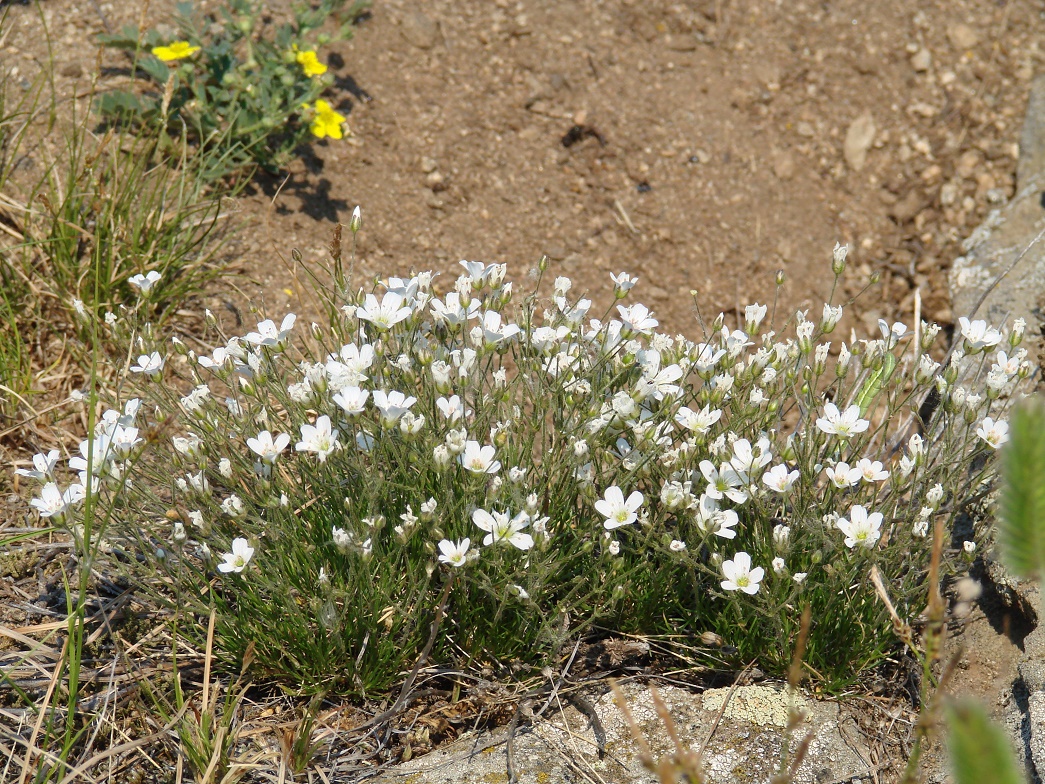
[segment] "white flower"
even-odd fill
[[[402,433],[407,436],[412,436],[416,435],[423,429],[426,419],[423,415],[415,415],[410,411],[405,411],[399,421],[399,427]]]
[[[322,463],[326,458],[338,448],[338,431],[332,429],[329,416],[325,415],[319,417],[314,425],[303,424],[300,428],[302,440],[296,444],[295,449],[299,451],[315,452]]]
[[[863,506],[854,504],[849,513],[849,519],[839,518],[836,523],[837,528],[845,534],[845,543],[847,547],[852,548],[859,546],[869,549],[874,547],[880,538],[883,515],[877,512],[869,514]]]
[[[612,274],[610,276],[613,281],[616,292],[618,296],[627,292],[636,285],[638,281],[638,277],[632,277],[628,272],[622,272],[616,275]]]
[[[701,343],[696,345],[691,354],[693,365],[699,374],[705,374],[711,371],[721,358],[725,356],[726,351],[722,349],[717,349],[714,345],[707,343]]]
[[[459,458],[460,463],[467,471],[480,474],[484,473],[491,474],[497,473],[501,467],[501,463],[494,459],[496,454],[495,446],[490,445],[482,446],[476,441],[470,440],[464,443],[464,449]]]
[[[786,465],[780,464],[773,467],[763,474],[762,481],[771,489],[779,493],[784,494],[789,493],[794,484],[800,477],[800,473],[797,469],[789,472]]]
[[[963,541],[963,549],[966,554],[971,555],[975,553],[976,549],[976,543],[972,541]]]
[[[856,464],[855,469],[859,471],[861,476],[865,482],[870,482],[885,481],[889,476],[888,471],[883,470],[883,464],[879,461],[872,461],[868,458],[861,458]]]
[[[826,333],[830,333],[835,327],[842,316],[844,310],[839,306],[833,307],[826,303],[823,306],[822,320],[820,326],[821,330]]]
[[[845,461],[839,461],[833,466],[828,466],[825,470],[826,475],[835,487],[842,489],[851,487],[859,483],[862,475],[861,471],[857,468],[851,467]]]
[[[284,317],[278,330],[273,320],[267,319],[257,324],[257,332],[248,333],[244,338],[252,344],[260,346],[270,346],[274,347],[282,345],[286,340],[296,321],[296,315],[292,313]]]
[[[724,590],[731,591],[740,590],[750,595],[757,593],[765,573],[762,567],[751,568],[751,558],[746,552],[740,551],[732,559],[723,561],[721,567],[723,575],[726,579],[721,582],[721,586]]]
[[[768,311],[768,306],[755,303],[745,307],[745,328],[750,334],[754,334],[765,317]]]
[[[620,553],[620,542],[617,540],[612,540],[608,546],[608,551],[610,555],[614,556],[618,556]]]
[[[801,584],[806,580],[807,574],[806,572],[798,572],[793,575],[793,579],[796,583]]]
[[[164,359],[158,352],[154,351],[149,355],[142,355],[138,357],[138,364],[130,367],[130,371],[136,373],[141,373],[151,376],[161,372],[164,366]]]
[[[638,519],[637,512],[642,505],[644,500],[642,493],[633,490],[626,501],[621,490],[618,486],[614,485],[607,488],[602,499],[595,502],[594,507],[605,518],[603,526],[606,530],[610,530],[633,523]]]
[[[676,412],[675,420],[679,425],[699,435],[706,435],[712,426],[720,420],[722,411],[706,406],[697,413],[684,406]]]
[[[148,294],[152,287],[161,279],[161,275],[157,271],[153,270],[144,275],[137,274],[128,278],[128,283],[140,289],[141,293],[144,295]]]
[[[848,438],[858,433],[866,431],[869,425],[868,421],[860,418],[860,407],[854,404],[848,407],[844,413],[839,411],[835,404],[829,402],[825,404],[824,417],[816,419],[816,425],[822,432],[832,435],[836,435],[842,438]]]
[[[417,401],[415,397],[408,397],[401,392],[397,391],[386,392],[382,390],[374,390],[373,395],[373,402],[381,413],[381,421],[387,428],[393,425]]]
[[[462,303],[460,295],[456,292],[449,292],[445,297],[445,303],[438,299],[433,300],[430,305],[431,313],[437,320],[446,324],[453,329],[463,325],[469,320],[477,316],[480,308],[480,301],[476,299],[470,300],[467,305]]]
[[[451,423],[456,421],[466,414],[460,397],[456,394],[448,398],[440,396],[436,401],[437,407],[446,419]]]
[[[624,329],[638,333],[647,334],[659,325],[659,321],[653,317],[653,314],[643,304],[636,304],[629,307],[618,305],[617,309],[620,314]]]
[[[367,321],[374,325],[378,330],[387,330],[410,316],[412,312],[404,303],[404,297],[398,293],[387,290],[380,302],[374,294],[366,294],[364,305],[356,308],[356,315],[359,319]]]
[[[680,552],[686,550],[687,546],[685,542],[680,540],[672,540],[669,545],[669,549],[673,552]]]
[[[786,568],[785,563],[783,559],[779,557],[775,557],[771,563],[772,568],[775,574],[782,575],[786,573]]]
[[[39,454],[34,455],[33,460],[34,469],[16,469],[15,473],[19,475],[28,477],[39,481],[43,481],[51,475],[60,458],[60,454],[58,450],[50,450],[47,455]]]
[[[274,463],[281,453],[289,444],[291,439],[289,434],[280,434],[274,439],[271,433],[266,430],[260,432],[256,438],[246,438],[246,445],[265,462],[270,464]]]
[[[748,500],[749,495],[746,489],[746,480],[728,463],[723,463],[717,471],[709,460],[702,460],[699,464],[699,469],[708,483],[705,493],[710,499],[721,500],[724,496],[738,504],[742,504]]]
[[[463,566],[468,562],[469,558],[470,538],[465,538],[457,543],[444,539],[437,544],[441,553],[437,559],[442,562],[458,568]]]
[[[530,523],[530,518],[525,512],[521,512],[512,519],[507,512],[489,512],[483,509],[475,509],[472,515],[473,522],[487,534],[483,541],[484,547],[503,542],[509,543],[521,550],[527,550],[533,547],[534,542],[531,536],[521,531]]]
[[[914,524],[912,530],[912,535],[918,538],[923,538],[927,535],[928,529],[928,520],[924,519],[919,519]]]
[[[1008,427],[1008,423],[1003,420],[994,421],[991,417],[985,417],[975,432],[983,440],[994,449],[997,449],[1009,440]]]
[[[232,541],[232,552],[223,554],[224,562],[218,565],[218,570],[224,573],[228,573],[233,572],[238,573],[242,572],[251,559],[254,553],[254,549],[250,546],[245,538],[237,537]]]
[[[502,341],[508,340],[521,333],[521,329],[518,325],[509,323],[501,324],[501,313],[490,310],[483,314],[481,329],[484,343],[490,347],[495,346]]]
[[[1002,335],[997,329],[988,326],[984,320],[971,321],[965,317],[960,317],[959,322],[966,352],[971,353],[997,345],[1002,340]]]
[[[358,416],[363,412],[370,393],[366,390],[362,389],[357,386],[347,386],[331,396],[332,401],[336,404],[346,413],[351,416]]]
[[[737,439],[733,444],[733,455],[730,460],[730,464],[744,483],[752,481],[755,471],[762,468],[772,460],[772,455],[769,449],[769,439],[762,436],[754,446],[759,450],[756,456],[750,443],[747,438]]]
[[[72,484],[64,492],[60,491],[57,484],[53,482],[47,482],[41,489],[40,497],[31,500],[30,505],[37,510],[41,517],[45,518],[54,517],[60,520],[71,507],[83,500],[86,496],[86,487],[82,484]]]
[[[772,537],[774,545],[778,550],[786,550],[788,545],[791,531],[790,527],[782,524],[776,524],[772,531]]]
[[[223,501],[220,506],[223,512],[229,516],[234,518],[242,516],[245,511],[245,507],[242,501],[237,495],[233,494]]]

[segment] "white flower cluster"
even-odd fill
[[[194,537],[206,554],[216,525],[231,548],[217,569],[241,573],[256,553],[266,515],[302,513],[317,485],[396,479],[398,508],[380,508],[346,497],[339,525],[328,525],[330,552],[366,557],[422,532],[438,561],[459,569],[478,559],[473,536],[497,558],[533,559],[568,540],[608,563],[662,540],[664,557],[692,565],[723,591],[754,595],[773,582],[784,594],[809,588],[825,545],[851,561],[879,548],[906,547],[924,534],[954,474],[946,465],[1008,439],[1003,413],[1018,381],[1029,374],[1019,322],[1008,333],[1008,352],[995,349],[1006,336],[981,322],[961,321],[962,344],[942,367],[929,354],[940,328],[879,323],[880,338],[836,344],[821,342],[843,317],[841,307],[826,305],[818,322],[796,314],[792,338],[761,330],[768,307],[749,305],[742,324],[732,330],[719,315],[699,342],[659,332],[655,314],[642,304],[619,305],[602,319],[590,317],[591,300],[570,297],[571,281],[559,277],[543,312],[531,297],[515,315],[507,311],[514,294],[503,265],[467,261],[452,290],[436,293],[432,272],[388,281],[344,306],[333,329],[345,342],[299,354],[292,341],[294,314],[218,345],[207,357],[186,352],[193,389],[168,411],[184,424],[173,438],[174,501],[195,508],[174,535],[176,548]],[[54,475],[57,454],[38,455],[25,474],[45,483],[33,506],[45,517],[68,521],[90,482],[122,479],[142,441],[133,423],[140,406],[135,399],[120,413],[110,412],[70,464],[81,480],[61,491]],[[895,402],[933,389],[939,403],[928,422],[918,422]],[[156,351],[142,355],[132,372],[159,374],[164,358]],[[616,302],[629,296],[637,279],[625,273],[613,277]],[[525,587],[512,582],[512,596],[530,596]],[[337,565],[328,563],[321,571],[328,583]],[[929,510],[908,520],[904,508]],[[386,529],[384,514],[403,522]],[[135,283],[146,293],[152,280]]]

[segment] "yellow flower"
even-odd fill
[[[296,62],[303,67],[305,75],[310,77],[324,74],[327,70],[327,65],[319,61],[315,52],[310,49],[305,51],[297,51],[296,56]]]
[[[322,99],[317,99],[315,106],[315,116],[311,124],[311,131],[316,137],[321,138],[328,136],[335,139],[343,138],[342,124],[347,118],[334,110],[328,102]]]
[[[168,46],[154,47],[151,51],[152,54],[164,62],[171,62],[189,57],[199,51],[201,47],[192,45],[186,41],[177,41]]]

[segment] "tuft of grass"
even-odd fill
[[[21,435],[14,424],[40,412],[34,399],[43,394],[59,401],[88,377],[96,337],[109,352],[117,346],[111,328],[92,333],[87,322],[112,320],[132,306],[154,324],[167,323],[181,305],[224,273],[219,254],[228,231],[223,199],[236,193],[211,189],[198,172],[206,158],[171,160],[160,151],[155,141],[112,130],[100,136],[92,131],[89,115],[77,115],[75,102],[62,105],[52,91],[46,70],[21,100],[10,102],[14,88],[0,75],[0,282],[0,384],[6,393],[0,397],[4,434]],[[130,279],[152,270],[163,277],[142,300]]]

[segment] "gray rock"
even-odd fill
[[[740,686],[727,702],[728,689],[709,690],[698,696],[670,685],[659,690],[684,744],[697,751],[708,741],[702,760],[708,783],[768,782],[778,766],[790,707],[787,689],[771,685]],[[596,735],[587,716],[571,707],[515,733],[513,763],[519,784],[564,784],[581,780],[595,780],[613,784],[656,781],[639,760],[639,750],[618,707],[608,693],[592,702],[605,734],[605,754],[600,760]],[[809,730],[813,735],[808,751],[796,774],[795,784],[870,780],[869,749],[856,726],[839,704],[800,697],[797,706],[808,714],[808,721],[790,740],[792,751]],[[468,781],[507,782],[506,728],[462,738],[445,748],[404,764],[376,779],[385,784],[408,781],[412,784],[447,784]],[[674,748],[656,712],[648,686],[626,683],[622,688],[634,718],[656,756],[669,754]],[[722,719],[712,733],[719,712]]]
[[[1041,334],[1045,288],[1045,242],[1032,243],[1045,228],[1045,210],[1042,206],[1042,192],[1045,187],[1045,78],[1039,78],[1032,85],[1020,146],[1020,156],[1017,169],[1017,194],[1007,205],[993,211],[962,245],[965,255],[955,260],[950,273],[952,309],[956,316],[974,316],[998,327],[1019,317],[1026,319],[1028,338]],[[1040,348],[1033,339],[1025,342],[1033,361],[1040,361]]]

